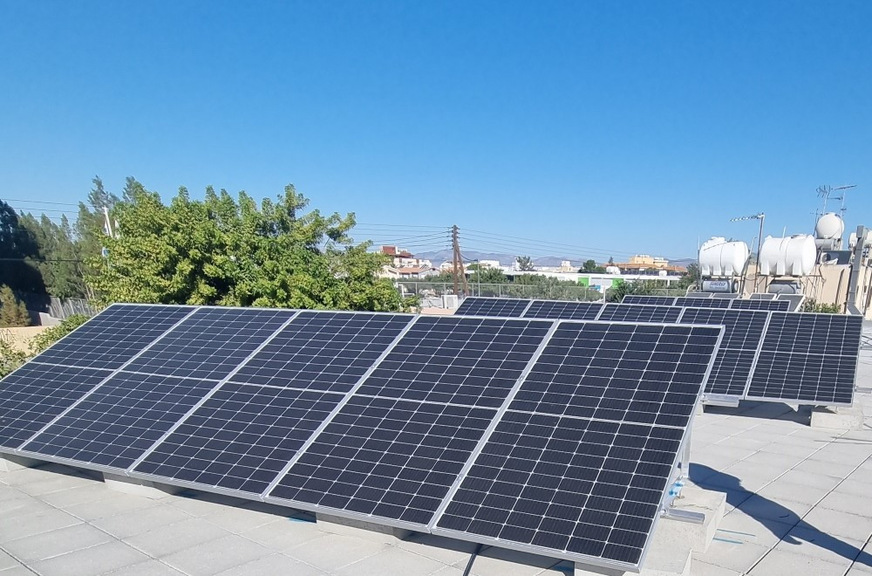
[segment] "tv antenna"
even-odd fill
[[[819,186],[816,190],[818,197],[823,199],[822,208],[821,212],[817,213],[816,216],[819,217],[826,213],[827,213],[827,204],[830,199],[839,201],[840,203],[839,215],[844,219],[844,215],[846,211],[845,203],[846,195],[846,190],[856,188],[856,184],[835,187],[824,185]]]
[[[762,247],[762,239],[765,217],[765,213],[761,212],[753,215],[731,218],[730,221],[735,222],[753,220],[759,220],[760,224],[759,227],[756,260],[754,286],[754,292],[758,291],[757,290],[760,273],[760,254]]]

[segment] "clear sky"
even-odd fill
[[[605,260],[642,252],[676,258],[696,255],[697,241],[716,234],[756,242],[757,222],[729,223],[730,217],[766,212],[766,234],[812,232],[818,185],[858,184],[847,196],[847,230],[872,220],[872,1],[779,2],[513,1],[173,1],[2,0],[0,12],[0,197],[19,209],[64,211],[87,196],[93,175],[100,175],[110,191],[120,192],[126,176],[133,176],[168,200],[182,184],[199,196],[207,185],[273,197],[291,182],[322,211],[355,212],[360,223],[356,239],[398,243],[415,252],[446,246],[448,226],[459,225],[463,248]]]

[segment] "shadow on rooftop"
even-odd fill
[[[726,493],[728,503],[753,518],[780,540],[788,544],[797,545],[804,541],[830,551],[852,561],[854,564],[872,567],[872,555],[848,543],[823,532],[802,519],[799,515],[774,501],[752,493],[742,487],[741,480],[736,477],[713,469],[704,465],[691,463],[689,469],[689,478],[697,485],[703,488]],[[754,506],[747,509],[740,507],[753,496],[763,501],[756,501]],[[793,526],[785,534],[784,525]]]
[[[706,413],[765,419],[769,420],[793,422],[805,425],[810,425],[812,406],[799,406],[795,409],[787,404],[776,402],[765,402],[742,400],[737,407],[729,407],[710,405],[705,407]]]

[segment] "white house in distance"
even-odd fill
[[[382,276],[393,279],[414,279],[421,278],[431,273],[433,269],[432,264],[429,260],[416,258],[413,254],[406,250],[393,246],[381,246],[381,253],[391,257],[392,263],[382,268]]]

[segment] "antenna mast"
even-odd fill
[[[759,220],[760,224],[759,228],[758,237],[755,271],[754,288],[754,292],[758,292],[758,288],[760,273],[760,253],[762,249],[762,239],[765,217],[765,213],[761,212],[757,214],[729,219],[732,222],[745,221],[754,219]]]

